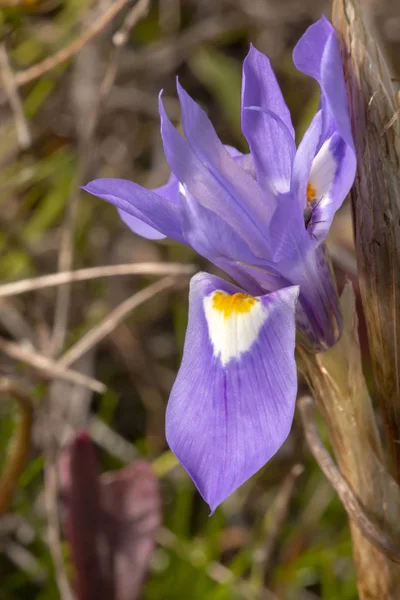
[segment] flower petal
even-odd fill
[[[117,208],[121,218],[130,229],[135,233],[145,238],[155,240],[164,239],[166,236],[148,225],[141,220],[135,217],[119,208]],[[151,190],[171,202],[175,204],[179,204],[179,183],[175,176],[171,174],[168,181],[165,185],[159,187]]]
[[[113,204],[126,213],[135,218],[128,225],[138,229],[139,227],[138,221],[142,222],[149,227],[147,234],[153,230],[164,236],[170,237],[178,241],[184,242],[181,229],[180,207],[178,203],[162,197],[153,191],[148,190],[137,184],[127,180],[111,178],[92,180],[82,189]],[[141,233],[146,232],[146,227]]]
[[[199,157],[190,144],[185,141],[173,126],[167,116],[160,97],[159,107],[161,119],[161,130],[166,158],[172,171],[185,188],[198,203],[216,214],[234,230],[241,239],[245,241],[256,256],[264,256],[268,247],[267,235],[269,218],[268,213],[268,203],[260,201],[261,190],[252,177],[237,165],[224,148],[216,150],[215,154],[207,154],[210,163],[205,163],[206,153],[205,144],[201,143],[201,149],[196,150],[203,158]],[[206,129],[205,116],[199,115],[200,110],[192,100],[189,117],[189,109],[184,110],[187,133],[191,138],[194,133],[186,123],[193,118],[201,130],[201,125]],[[210,142],[212,150],[216,149],[216,145],[208,131],[206,136]],[[224,169],[228,164],[229,177]]]
[[[255,298],[240,294],[242,290],[216,277],[201,272],[192,279],[189,303],[189,320],[182,363],[167,406],[166,431],[169,445],[190,475],[201,494],[213,511],[228,496],[267,462],[284,442],[291,428],[297,388],[296,366],[294,358],[295,332],[294,318],[298,287],[290,287],[268,295]]]
[[[310,171],[309,182],[315,192],[316,201],[312,213],[312,218],[308,228],[314,240],[318,243],[322,242],[328,233],[335,214],[342,204],[353,183],[355,174],[355,156],[353,150],[347,145],[339,134],[336,133],[324,143],[314,160]]]
[[[267,57],[251,46],[243,65],[242,114],[242,130],[249,144],[256,168],[258,180],[262,186],[268,185],[275,192],[288,192],[290,185],[292,162],[295,150],[294,139],[294,130],[292,125],[289,111],[286,105],[277,81]]]
[[[309,175],[313,161],[317,153],[322,133],[322,119],[323,121],[322,111],[320,110],[314,116],[299,145],[294,159],[292,181],[292,191],[298,200],[302,211],[304,210],[307,204],[307,188],[309,180]]]
[[[354,149],[348,107],[340,49],[334,28],[324,16],[318,21],[309,27],[297,44],[293,52],[293,60],[296,67],[301,71],[317,80],[321,88],[321,102],[324,113],[323,142],[334,132],[330,131],[334,126],[347,145]]]
[[[260,217],[265,222],[265,216],[271,208],[266,201],[265,195],[255,180],[245,171],[240,168],[240,164],[224,146],[219,139],[212,124],[205,113],[200,107],[177,82],[177,88],[182,110],[182,120],[184,132],[187,140],[196,155],[214,175],[231,195],[236,202],[240,202],[250,217],[255,220]]]
[[[322,17],[317,23],[309,27],[294,49],[293,56],[294,63],[299,70],[313,77],[320,84],[321,92],[322,131],[309,176],[309,182],[316,193],[313,205],[310,233],[317,244],[321,243],[327,234],[336,210],[341,206],[354,180],[356,168],[356,160],[350,122],[340,49],[334,29],[326,18]]]

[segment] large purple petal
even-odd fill
[[[168,443],[191,477],[212,511],[229,495],[266,463],[284,442],[291,428],[297,388],[296,366],[294,358],[295,336],[294,318],[298,287],[291,287],[257,298],[243,296],[239,288],[211,275],[200,273],[191,280],[189,320],[182,363],[167,406],[166,429]]]
[[[111,203],[135,219],[129,225],[138,228],[138,221],[142,222],[149,227],[148,232],[154,230],[160,234],[174,239],[180,241],[184,241],[182,236],[180,208],[179,204],[166,198],[135,183],[127,180],[111,178],[105,178],[92,181],[82,188],[88,192],[101,198]]]
[[[275,192],[287,192],[290,187],[292,164],[295,149],[294,140],[294,132],[289,111],[286,105],[277,81],[267,57],[252,46],[243,64],[242,111],[242,130],[249,144],[254,159],[258,181],[264,186],[266,185]]]
[[[168,118],[160,97],[161,130],[166,158],[172,171],[184,187],[197,202],[217,215],[232,228],[241,239],[246,242],[254,254],[260,257],[264,256],[268,248],[267,232],[269,219],[267,206],[263,207],[259,202],[261,191],[253,178],[236,164],[223,147],[222,149],[228,159],[232,161],[233,169],[229,176],[229,183],[224,171],[225,159],[218,164],[223,171],[219,172],[215,162],[212,167],[205,163],[194,151],[191,146],[179,134]],[[245,195],[244,181],[248,187]],[[254,190],[254,197],[250,193]],[[186,110],[186,121],[188,119]]]

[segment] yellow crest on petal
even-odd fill
[[[229,295],[221,291],[214,292],[213,298],[212,307],[223,314],[225,318],[228,318],[234,314],[239,314],[248,313],[252,307],[258,300],[252,296],[244,293],[236,293],[232,295]]]
[[[314,186],[309,182],[308,182],[306,194],[308,203],[312,203],[316,198],[317,192]]]

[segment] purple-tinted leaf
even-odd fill
[[[154,546],[156,533],[161,521],[160,498],[158,482],[147,463],[136,463],[126,468],[100,477],[93,445],[87,433],[80,433],[63,455],[61,465],[61,476],[66,506],[66,535],[70,544],[72,560],[75,568],[75,583],[78,600],[134,600],[139,597]]]

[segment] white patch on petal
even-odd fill
[[[227,317],[224,311],[216,307],[214,302],[216,295],[224,295],[229,299],[230,295],[220,290],[216,290],[211,294],[203,299],[204,310],[207,323],[209,336],[214,350],[214,355],[220,359],[223,366],[233,359],[239,359],[241,355],[249,350],[258,338],[261,330],[268,317],[268,310],[259,299],[253,298],[253,302],[250,307],[246,312],[240,312],[233,309]]]
[[[290,181],[285,179],[271,178],[269,180],[269,185],[271,189],[271,190],[274,194],[285,193],[289,192],[290,188]]]
[[[316,157],[314,158],[311,169],[309,178],[309,182],[316,191],[316,199],[318,200],[327,195],[331,189],[338,165],[330,148],[331,139],[328,139],[322,146]]]
[[[187,194],[185,186],[180,182],[179,183],[179,188],[178,186],[179,193],[181,193],[186,199]]]

